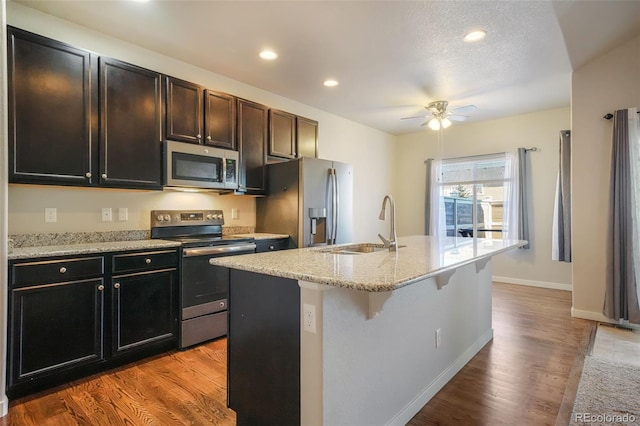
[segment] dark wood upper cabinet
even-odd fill
[[[269,149],[268,154],[272,156],[291,159],[296,158],[296,119],[295,115],[283,111],[271,109],[269,111]]]
[[[236,139],[235,135],[236,129],[236,97],[226,94],[205,89],[204,120],[205,136],[204,143],[210,145],[232,150],[236,150]]]
[[[92,126],[97,120],[97,92],[90,90],[97,79],[96,58],[88,52],[56,41],[8,26],[9,173],[9,181],[26,183],[88,185],[92,183],[93,175],[92,157],[96,155],[97,126]]]
[[[266,173],[265,166],[266,162],[267,130],[268,110],[266,106],[242,99],[237,99],[237,107],[238,145],[240,162],[239,173],[239,191],[245,191],[249,194],[264,194],[266,189]]]
[[[166,77],[166,88],[167,92],[166,111],[166,138],[172,140],[194,143],[202,143],[203,123],[203,117],[202,113],[203,103],[203,88],[196,84],[170,77]]]
[[[100,79],[100,184],[106,186],[138,188],[160,189],[162,185],[161,155],[162,151],[162,87],[161,74],[110,58],[101,57],[99,61]]]
[[[296,118],[296,125],[297,157],[318,157],[318,121],[313,120],[302,117],[298,116]]]

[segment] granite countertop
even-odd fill
[[[426,236],[399,237],[399,245],[406,245],[395,252],[383,251],[358,254],[335,254],[326,251],[330,249],[346,247],[354,244],[297,249],[219,258],[213,260],[214,264],[247,271],[339,287],[375,292],[392,291],[426,278],[436,276],[484,259],[489,260],[491,256],[519,247],[527,242],[517,240],[457,239],[457,247],[451,247],[441,250],[437,247],[436,240]],[[453,244],[454,239],[447,239],[444,244]]]
[[[179,242],[156,239],[145,239],[143,240],[107,242],[78,243],[74,244],[52,245],[15,248],[8,254],[8,260],[27,259],[31,258],[75,255],[132,250],[153,249],[171,248],[180,246]]]
[[[235,234],[232,236],[236,237],[249,238],[253,238],[257,240],[280,239],[289,238],[289,235],[285,234],[262,233],[245,233],[241,234]]]

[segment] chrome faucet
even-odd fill
[[[382,207],[379,217],[380,220],[385,220],[385,215],[387,200],[390,205],[391,214],[390,219],[390,239],[388,240],[384,238],[380,233],[378,236],[384,243],[384,247],[389,248],[390,251],[397,251],[397,237],[395,227],[395,205],[393,199],[390,195],[385,195],[383,200]]]

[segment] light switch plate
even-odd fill
[[[231,211],[231,218],[234,219],[238,219],[239,214],[239,210],[235,208],[232,208]]]
[[[57,208],[45,208],[45,222],[48,223],[52,223],[57,222]]]
[[[110,208],[102,208],[101,213],[101,217],[103,222],[108,222],[112,221],[112,209]]]
[[[124,207],[120,207],[119,209],[118,207],[118,220],[121,221],[127,221],[128,219],[128,208]]]

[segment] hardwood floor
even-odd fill
[[[554,425],[564,391],[583,332],[589,321],[570,318],[571,294],[567,292],[503,284],[493,284],[493,317],[494,339],[413,418],[408,425]],[[219,339],[184,352],[176,352],[142,361],[35,395],[10,402],[8,415],[0,420],[0,425],[235,425],[235,413],[226,407],[226,339]]]

